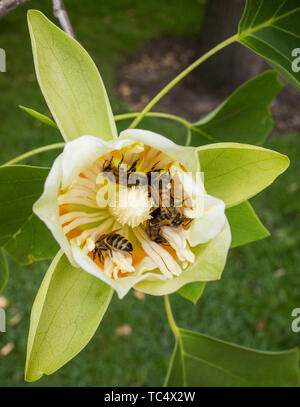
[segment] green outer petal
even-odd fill
[[[246,201],[238,205],[230,208],[226,210],[226,215],[230,225],[232,236],[231,248],[232,248],[247,244],[270,236],[269,232],[259,219],[251,205],[248,201]]]
[[[34,10],[28,10],[28,22],[32,45],[36,73],[39,84],[51,112],[65,140],[68,141],[87,134],[107,140],[117,137],[117,131],[106,90],[96,66],[84,48],[75,40],[65,33],[49,20],[41,12]]]
[[[186,284],[196,281],[211,281],[220,279],[226,260],[231,241],[231,235],[229,225],[227,221],[220,233],[212,240],[205,244],[201,244],[193,248],[196,258],[194,263],[190,265],[187,269],[183,270],[181,275],[167,280],[162,281],[152,280],[154,281],[144,280],[136,285],[135,288],[140,291],[153,295],[164,295],[172,293],[176,291]]]
[[[54,259],[46,274],[33,304],[28,342],[25,377],[25,381],[36,381],[44,374],[51,374],[64,365],[84,348],[94,334],[110,302],[113,292],[110,287],[81,269],[72,267],[60,250]]]
[[[176,292],[193,303],[196,304],[197,302],[200,298],[205,288],[206,284],[206,282],[195,282],[184,285]]]
[[[207,193],[224,201],[227,207],[235,206],[257,194],[271,184],[275,179],[278,176],[288,168],[290,159],[286,156],[275,151],[256,146],[237,143],[218,143],[199,147],[197,149],[200,162],[201,171],[204,172],[204,182]]]

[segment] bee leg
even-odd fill
[[[121,168],[119,167],[123,164],[124,158],[124,154],[122,154],[122,157],[118,165],[118,168]]]
[[[159,233],[157,237],[156,237],[154,241],[159,244],[162,244],[166,246],[169,246],[169,244],[165,238]]]
[[[134,172],[136,171],[136,167],[139,160],[138,158],[136,161],[134,161],[132,165],[131,165],[129,170],[128,171],[129,173]]]
[[[103,261],[103,256],[101,252],[98,252],[98,259],[101,264]]]
[[[106,160],[104,162],[103,167],[103,171],[109,171],[110,167],[109,169],[111,163],[112,157],[110,161]]]
[[[113,157],[110,157],[112,158],[108,161],[109,160],[105,160],[104,165],[105,171],[111,171],[112,167],[112,163]],[[106,164],[107,163],[109,164]]]
[[[189,223],[190,224],[192,220],[192,218],[187,218],[183,221],[182,225],[184,228],[188,227]]]

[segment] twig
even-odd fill
[[[0,2],[0,18],[2,18],[4,17],[18,7],[30,0],[3,0],[1,1]]]
[[[75,39],[77,39],[75,33],[73,29],[68,15],[64,5],[63,0],[52,0],[53,6],[53,12],[54,16],[58,19],[61,26],[64,31],[69,35]]]

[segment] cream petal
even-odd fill
[[[133,266],[132,265],[132,257],[131,255],[127,253],[123,253],[116,251],[112,250],[113,253],[112,258],[113,263],[125,272],[134,272],[135,270]]]
[[[145,279],[149,279],[154,278],[156,281],[165,279],[165,277],[159,274],[151,272],[145,273],[141,275],[130,276],[124,277],[114,280],[112,279],[101,269],[78,247],[76,243],[72,239],[71,243],[73,254],[76,261],[82,269],[100,279],[109,285],[116,290],[119,298],[122,299],[130,290],[134,286]]]
[[[58,198],[58,194],[61,188],[66,188],[74,181],[78,174],[88,167],[92,165],[97,158],[115,149],[120,149],[135,142],[128,140],[106,142],[98,138],[91,136],[83,136],[65,144],[64,150],[56,159],[49,173],[44,186],[44,190],[42,195],[34,205],[33,210],[38,217],[43,220],[52,233],[73,266],[78,267],[71,250],[70,244],[63,231],[59,217]],[[74,203],[77,199],[73,198]]]
[[[44,186],[44,190],[42,196],[37,200],[33,206],[33,212],[42,220],[43,220],[52,233],[71,263],[75,267],[79,267],[75,260],[74,260],[69,242],[64,233],[62,227],[59,216],[58,199],[57,199],[60,188],[60,184],[62,175],[62,153],[56,159],[49,173]]]
[[[206,194],[202,180],[201,174],[198,172],[194,178],[177,167],[173,166],[170,169],[172,176],[176,175],[182,184],[186,194],[191,197],[193,204],[193,209],[185,208],[184,213],[187,217],[194,218],[186,232],[185,233],[190,245],[193,247],[199,244],[203,244],[212,239],[220,232],[226,220],[225,211],[225,203],[221,200]]]
[[[194,199],[198,196],[201,198],[206,192],[204,186],[203,178],[203,174],[198,171],[196,173],[186,172],[177,166],[172,165],[170,169],[170,173],[172,177],[176,183],[176,180],[180,182],[184,191],[186,195]]]
[[[189,265],[179,276],[161,281],[152,277],[146,279],[136,284],[134,288],[140,291],[153,295],[165,295],[173,293],[186,284],[198,281],[211,281],[220,279],[226,261],[227,255],[231,242],[231,234],[228,222],[226,221],[220,233],[216,237],[205,244],[199,245],[193,249],[195,256],[195,262]]]
[[[178,145],[173,142],[167,138],[159,134],[147,130],[137,129],[128,129],[121,132],[119,139],[122,140],[133,140],[136,142],[140,142],[150,146],[165,153],[183,164],[186,169],[195,173],[199,170],[199,162],[197,153],[195,147],[189,147]]]
[[[203,202],[204,206],[202,215],[191,222],[189,228],[185,232],[186,237],[189,243],[192,247],[205,243],[214,238],[220,232],[226,221],[225,206],[224,202],[216,198],[209,195],[203,195]]]
[[[146,271],[153,270],[157,269],[157,266],[152,259],[148,256],[146,256],[136,268],[136,274],[139,275]]]
[[[96,159],[116,149],[118,150],[129,145],[133,144],[133,142],[129,140],[114,140],[107,142],[99,138],[93,136],[85,135],[67,143],[62,154],[62,187],[63,189],[70,185],[74,178],[93,163]]]
[[[184,230],[180,229],[177,229],[173,227],[163,226],[161,229],[161,235],[167,240],[170,245],[176,252],[178,259],[185,265],[189,263],[193,263],[195,259],[194,253],[191,250],[187,242]]]
[[[188,266],[184,272],[175,274],[172,279],[168,279],[160,273],[158,269],[148,257],[137,269],[135,275],[112,279],[89,258],[86,246],[85,251],[79,247],[76,239],[69,241],[63,232],[59,216],[58,195],[61,188],[66,188],[99,157],[109,153],[113,150],[128,146],[138,141],[164,152],[182,163],[190,171],[197,172],[199,165],[195,148],[178,146],[164,137],[152,132],[140,130],[129,130],[123,132],[119,140],[107,142],[92,136],[83,136],[73,141],[67,143],[63,152],[56,160],[47,178],[42,196],[34,205],[34,212],[45,222],[68,257],[73,266],[82,268],[111,286],[117,291],[119,298],[123,298],[133,286],[141,286],[140,290],[157,295],[161,295],[178,290],[183,285],[192,281],[206,281],[215,279],[219,277],[223,268],[230,243],[230,230],[226,221],[223,202],[205,194],[203,188],[195,193],[199,196],[200,191],[204,198],[204,211],[199,218],[193,220],[190,227],[185,233],[191,246],[198,245],[192,250],[196,256],[195,263]],[[99,170],[98,166],[94,166],[88,173],[89,177],[96,180],[96,175]],[[210,241],[204,245],[199,243]]]
[[[145,231],[140,227],[134,229],[135,235],[139,240],[144,250],[151,259],[155,262],[162,273],[168,278],[173,278],[174,275],[180,275],[182,271],[180,266],[170,253],[166,250],[160,245],[150,239]]]

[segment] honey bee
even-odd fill
[[[160,224],[161,226],[166,225],[175,227],[179,227],[180,226],[185,222],[189,221],[190,219],[183,215],[183,208],[171,207],[162,207],[164,208],[159,208],[159,211],[155,218],[155,222]]]
[[[146,222],[146,232],[151,239],[157,243],[168,243],[161,234],[161,227],[165,226],[174,227],[186,227],[190,223],[191,219],[186,217],[183,213],[182,208],[170,207],[159,207],[154,210],[151,214],[151,218]]]
[[[103,171],[105,177],[107,177],[110,181],[118,183],[118,184],[127,185],[129,176],[136,172],[137,162],[138,164],[139,159],[138,159],[131,164],[128,168],[124,169],[123,166],[124,157],[123,155],[121,159],[119,162],[117,167],[113,166],[113,157],[111,157],[111,159],[104,162],[102,171]]]
[[[180,227],[186,228],[192,219],[185,216],[183,211],[183,207],[185,200],[175,192],[174,182],[168,170],[161,174],[159,170],[155,170],[147,174],[148,180],[151,173],[151,181],[149,184],[149,195],[153,199],[155,208],[151,214],[151,218],[146,223],[146,232],[151,239],[157,243],[167,243],[161,234],[161,227],[168,226],[177,228]]]
[[[165,172],[161,174],[155,172],[151,172],[151,181],[149,181],[149,192],[149,196],[151,196],[154,202],[154,206],[159,207],[165,207],[167,208],[174,207],[178,208],[180,213],[182,214],[182,208],[185,202],[191,198],[187,197],[184,197],[184,193],[181,186],[176,185],[168,170]],[[148,172],[147,176],[149,180],[150,176]]]
[[[159,207],[169,207],[172,205],[171,188],[171,178],[169,172],[167,171],[161,174],[160,175],[159,170],[155,171],[147,172],[148,184],[148,191],[149,197],[151,197],[154,203],[154,206]]]
[[[112,255],[112,250],[114,250],[126,253],[131,253],[133,250],[132,244],[124,237],[114,231],[110,232],[112,233],[107,234],[103,234],[97,239],[95,243],[95,247],[93,251],[93,259],[94,261],[97,253],[98,255],[99,259],[102,263],[104,260],[103,252],[107,251],[111,257]]]
[[[156,224],[150,221],[149,219],[146,224],[146,232],[150,239],[155,242],[159,244],[167,244],[167,242],[161,234],[161,228],[159,224]]]

